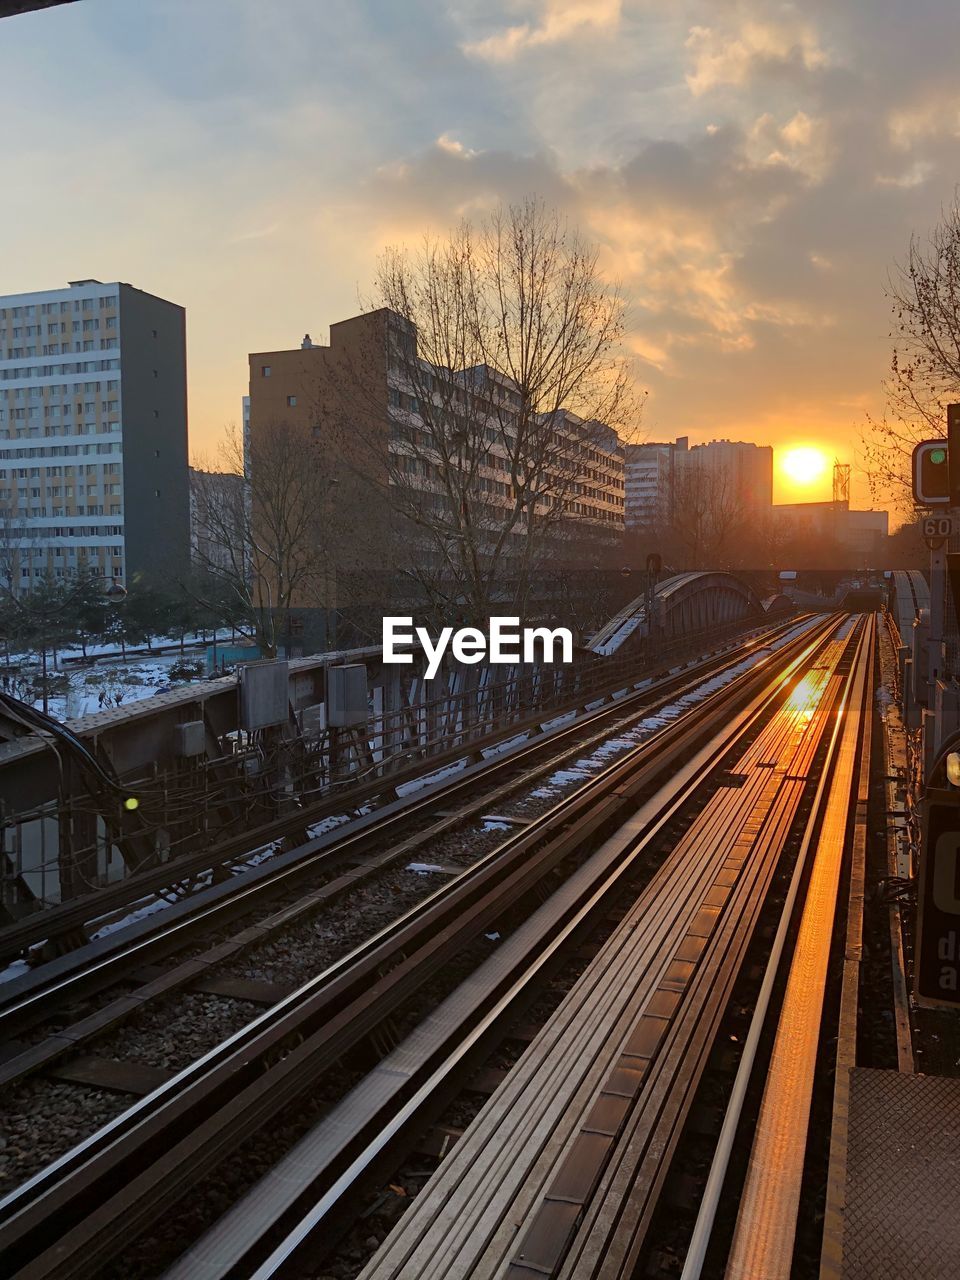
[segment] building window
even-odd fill
[[[270,377],[272,371],[270,365],[261,366],[261,377]]]
[[[296,407],[297,401],[297,397],[289,394],[286,398],[286,402],[288,407]]]

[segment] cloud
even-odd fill
[[[0,209],[0,237],[18,248],[9,263],[7,289],[36,288],[85,274],[127,279],[188,305],[192,434],[200,436],[237,415],[247,351],[286,345],[355,311],[372,278],[377,251],[533,193],[563,210],[598,246],[602,268],[630,298],[630,343],[652,392],[647,409],[651,429],[677,434],[781,438],[800,428],[841,439],[878,387],[887,363],[889,310],[882,290],[887,270],[950,201],[960,165],[960,105],[955,66],[960,10],[952,0],[666,0],[409,0],[402,6],[367,0],[340,6],[335,27],[315,0],[285,0],[282,24],[257,0],[166,0],[161,7],[102,0],[18,18],[0,49],[0,77],[13,100],[30,94],[41,72],[46,92],[32,101],[30,130],[5,140],[9,197]],[[92,130],[98,138],[95,169],[83,141]],[[63,198],[72,201],[69,234],[62,222]],[[79,96],[85,101],[82,126],[71,112]]]
[[[829,125],[825,119],[814,119],[801,109],[784,123],[780,125],[771,113],[765,112],[754,121],[749,133],[748,150],[758,164],[765,166],[785,166],[798,172],[812,182],[825,177],[833,158]]]
[[[793,22],[746,20],[735,32],[697,25],[691,28],[685,44],[693,57],[693,68],[685,77],[691,92],[699,96],[721,86],[744,86],[759,69],[782,71],[791,66],[810,71],[826,66],[829,60],[818,39],[816,32],[806,23]]]
[[[479,40],[465,42],[462,47],[468,55],[494,63],[511,61],[532,48],[553,45],[586,34],[612,34],[618,26],[621,18],[621,0],[543,0],[540,23],[524,23],[508,27],[502,31]]]

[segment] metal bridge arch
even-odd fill
[[[622,651],[624,646],[637,643],[653,634],[668,639],[764,614],[763,601],[753,588],[734,574],[722,571],[692,571],[671,576],[656,586],[650,598],[645,594],[634,599],[597,633],[588,647],[597,653],[606,656]]]

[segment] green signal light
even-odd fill
[[[130,796],[125,799],[123,803],[124,810],[133,811],[139,807],[139,801],[137,797]]]
[[[932,464],[937,465],[941,465],[947,461],[947,451],[943,448],[938,448],[930,451],[929,458]]]

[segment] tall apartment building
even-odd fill
[[[773,447],[744,442],[717,440],[692,446],[684,435],[673,442],[646,443],[628,447],[626,453],[626,524],[629,531],[662,529],[673,519],[677,502],[681,502],[695,477],[716,488],[718,499],[724,489],[724,502],[735,500],[747,516],[769,515],[772,505],[773,479]]]
[[[25,589],[48,573],[61,578],[86,563],[108,580],[127,583],[140,573],[156,581],[175,579],[189,564],[190,517],[187,448],[185,309],[126,284],[87,280],[72,281],[68,288],[0,296],[0,546],[0,570],[15,591]]]
[[[416,357],[416,333],[398,314],[382,309],[331,325],[329,345],[316,344],[307,334],[298,349],[253,353],[249,357],[249,397],[244,400],[245,431],[254,438],[258,427],[285,421],[313,429],[320,443],[344,453],[353,466],[380,473],[381,481],[398,466],[415,479],[427,499],[442,500],[432,473],[423,406],[413,392],[432,387],[439,398],[441,379],[455,382],[467,416],[475,425],[478,405],[490,405],[489,447],[477,471],[477,482],[495,527],[497,509],[511,503],[510,470],[499,424],[509,420],[512,397],[519,402],[517,393],[502,376],[487,367],[449,372],[419,368],[415,388],[404,371]],[[603,424],[583,422],[572,413],[554,414],[558,458],[561,453],[576,472],[566,490],[565,512],[569,528],[606,546],[618,543],[624,528],[624,451],[616,432]],[[335,420],[340,425],[335,433],[326,426]],[[512,536],[517,543],[524,535],[519,531]]]
[[[672,505],[679,454],[686,452],[688,445],[688,437],[680,437],[674,442],[649,442],[627,446],[625,454],[625,523],[628,531],[653,530],[668,522],[672,516]]]
[[[773,447],[723,439],[692,446],[687,453],[684,465],[698,467],[718,479],[723,478],[735,494],[746,513],[769,515],[772,504],[773,484]]]

